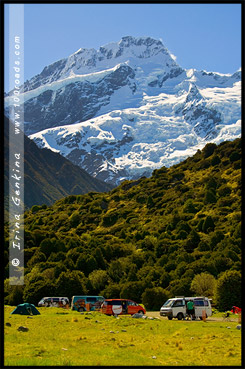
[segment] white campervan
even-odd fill
[[[160,315],[163,316],[167,316],[170,321],[173,318],[178,318],[176,319],[180,320],[184,319],[187,315],[187,302],[190,300],[194,302],[194,311],[195,313],[193,317],[202,319],[205,315],[205,319],[206,318],[212,315],[212,311],[211,304],[210,300],[206,297],[174,297],[176,298],[169,299],[164,303],[160,310]]]

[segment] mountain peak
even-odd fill
[[[190,83],[189,88],[186,99],[186,103],[187,102],[195,100],[201,100],[203,97],[200,92],[196,85],[194,83]]]
[[[143,45],[150,46],[154,45],[163,46],[162,42],[151,37],[140,37],[124,36],[126,37],[122,37],[122,38],[119,42],[119,44],[121,44],[124,46],[135,45],[139,46]]]
[[[29,80],[25,82],[24,90],[29,91],[37,88],[42,85],[49,84],[55,81],[62,80],[70,76],[71,72],[77,75],[84,75],[93,73],[115,67],[116,64],[131,62],[133,66],[136,65],[143,65],[150,62],[156,65],[161,69],[166,70],[177,67],[178,65],[160,40],[157,40],[150,37],[141,37],[125,36],[118,42],[112,42],[100,47],[99,50],[92,48],[81,48],[66,58],[58,61],[50,65],[45,67],[43,71]]]
[[[107,59],[113,58],[117,58],[125,54],[131,56],[139,58],[148,58],[155,55],[159,53],[169,54],[167,49],[164,46],[160,40],[157,40],[150,37],[141,37],[125,36],[118,42],[113,42],[100,47],[99,51],[102,55],[107,57]]]

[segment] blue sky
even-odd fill
[[[25,32],[24,45],[24,58],[25,80],[41,72],[45,66],[70,55],[80,48],[93,48],[97,49],[101,46],[113,41],[117,42],[124,36],[149,36],[157,39],[161,39],[170,52],[177,56],[177,62],[184,68],[194,68],[199,70],[203,69],[223,73],[233,73],[241,67],[241,4],[220,4],[25,4],[24,19]],[[5,37],[8,37],[8,5],[5,3]],[[8,42],[5,41],[5,62],[8,66]]]

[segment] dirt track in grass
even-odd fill
[[[237,321],[238,323],[238,316],[236,315],[228,317],[230,318],[226,318],[219,316],[211,315],[213,316],[207,318],[207,320],[211,322],[212,321],[225,321],[229,322],[229,321],[233,322]],[[149,317],[160,318],[162,320],[169,320],[167,319],[169,318],[160,316],[160,315],[159,311],[150,311],[145,314]],[[197,319],[192,322],[196,321],[200,321],[200,319]],[[192,320],[186,320],[189,322]]]

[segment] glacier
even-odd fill
[[[87,171],[93,176],[116,185],[126,179],[136,179],[142,176],[149,176],[154,169],[175,164],[193,154],[210,142],[219,143],[225,140],[232,140],[241,136],[241,70],[228,74],[181,68],[165,47],[161,41],[146,37],[136,38],[127,35],[119,41],[103,46],[98,50],[92,49],[80,49],[69,57],[44,68],[43,72],[24,83],[22,90],[24,99],[25,131],[38,145],[59,153]],[[8,110],[12,103],[10,96],[5,96],[5,114]]]

